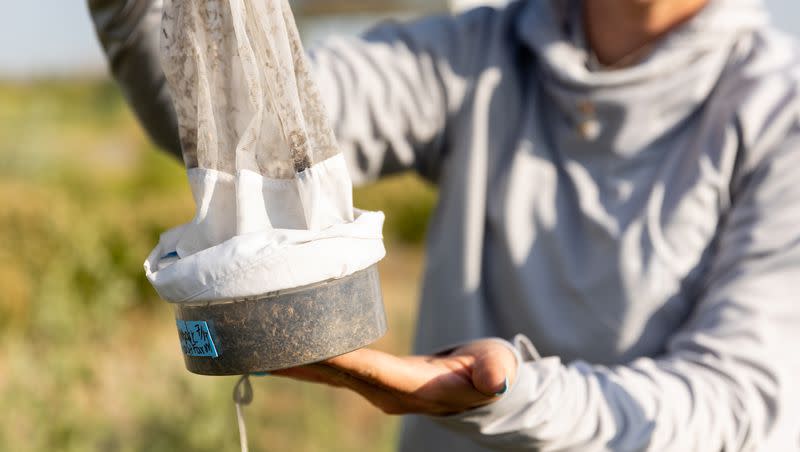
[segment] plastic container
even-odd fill
[[[214,301],[195,304],[175,304],[176,322],[187,369],[194,373],[206,375],[238,375],[287,368],[319,361],[358,349],[375,341],[384,335],[387,328],[376,264],[366,269],[342,278],[247,299]]]

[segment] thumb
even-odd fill
[[[472,384],[479,392],[492,397],[499,396],[506,393],[516,379],[517,359],[509,347],[498,341],[493,340],[489,341],[480,341],[473,352],[475,359],[472,370]]]

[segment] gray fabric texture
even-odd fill
[[[798,44],[772,29],[758,0],[714,0],[696,17],[660,41],[648,57],[630,68],[605,72],[589,70],[581,33],[580,2],[565,0],[515,2],[503,9],[480,8],[456,17],[433,17],[406,24],[382,24],[358,39],[331,39],[313,52],[315,74],[355,182],[364,183],[390,173],[414,169],[439,187],[440,199],[427,233],[427,259],[414,351],[426,353],[473,338],[528,336],[544,358],[536,359],[516,340],[521,361],[517,380],[502,400],[446,419],[412,416],[404,420],[400,449],[409,451],[566,450],[784,451],[800,449],[800,352],[800,308],[793,284],[800,279],[800,71]],[[127,19],[108,20],[95,14],[114,67],[152,67],[158,59],[150,22],[126,28]],[[164,78],[151,69],[135,76],[114,70],[138,112],[155,112],[142,120],[155,137],[175,137],[174,122],[166,121],[171,108],[161,90]],[[136,11],[148,0],[118,0],[117,12]],[[177,140],[161,138],[175,153]]]
[[[178,131],[178,123],[158,54],[162,4],[161,0],[87,0],[98,38],[106,54],[110,71],[119,84],[128,102],[133,108],[138,118],[155,143],[180,159],[182,156]]]

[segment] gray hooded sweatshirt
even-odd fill
[[[414,169],[437,185],[441,197],[428,229],[426,265],[415,350],[425,354],[479,337],[499,337],[511,340],[519,361],[518,380],[499,401],[450,417],[409,416],[404,420],[400,448],[407,451],[564,450],[784,451],[800,449],[800,305],[794,282],[800,282],[800,57],[796,43],[772,29],[758,0],[713,0],[697,16],[661,40],[644,60],[622,70],[594,68],[582,34],[579,0],[530,0],[499,9],[481,8],[457,17],[436,17],[406,24],[384,24],[356,39],[332,39],[313,53],[317,77],[354,180],[363,183],[393,172]],[[159,3],[146,0],[90,0],[99,34],[109,54],[112,69],[141,118],[158,142],[178,153],[175,124],[157,60]]]

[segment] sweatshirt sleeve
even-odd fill
[[[106,54],[112,75],[119,85],[127,101],[131,105],[139,120],[155,144],[179,158],[182,156],[176,118],[159,58],[159,39],[162,5],[161,0],[88,0],[88,5],[98,38]]]
[[[384,174],[415,168],[428,178],[434,178],[444,147],[443,139],[449,113],[458,108],[464,92],[465,67],[475,56],[467,50],[477,37],[466,28],[491,17],[488,9],[465,19],[446,16],[428,18],[407,24],[387,23],[374,28],[359,38],[331,38],[310,53],[314,73],[335,132],[356,184],[372,180]],[[108,56],[111,71],[142,124],[156,143],[177,156],[181,155],[175,115],[159,59],[159,40],[162,0],[88,0],[91,14],[100,40]]]
[[[358,38],[333,38],[311,52],[316,78],[323,94],[339,143],[348,159],[355,184],[371,180],[383,175],[412,168],[430,180],[436,180],[445,151],[448,120],[461,106],[477,59],[471,49],[479,32],[490,19],[493,12],[487,8],[460,17],[436,16],[408,23],[383,23]]]
[[[796,285],[800,279],[800,188],[795,174],[800,165],[800,127],[795,123],[791,137],[772,149],[738,183],[733,192],[733,204],[720,227],[713,259],[692,315],[668,343],[662,357],[637,359],[625,365],[605,366],[582,362],[562,363],[559,358],[529,359],[520,365],[517,381],[503,398],[489,405],[454,416],[437,418],[438,422],[492,448],[514,450],[633,450],[718,451],[763,450],[766,433],[776,433],[776,418],[790,418],[797,383],[800,334],[800,313]]]

